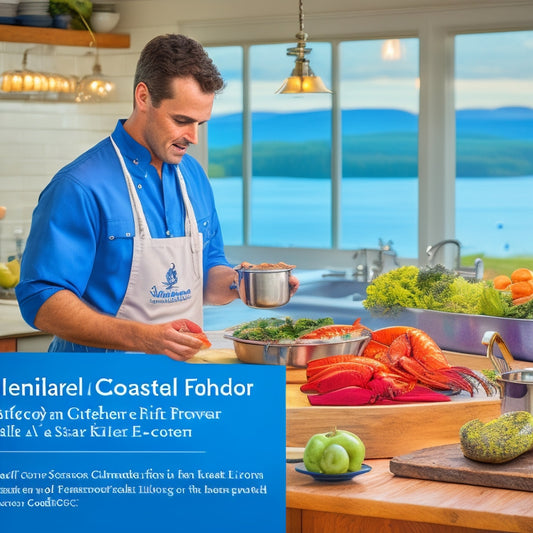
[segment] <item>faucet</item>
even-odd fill
[[[455,273],[469,280],[479,281],[483,279],[484,269],[483,259],[479,258],[475,258],[474,267],[461,266],[461,245],[459,241],[454,239],[446,239],[426,248],[426,252],[429,257],[428,264],[433,267],[434,263],[434,258],[441,247],[448,244],[454,244],[457,248],[456,261],[453,269]]]
[[[399,266],[396,252],[392,249],[393,241],[384,242],[380,237],[379,242],[379,248],[375,249],[370,249],[366,248],[356,250],[352,258],[357,261],[353,275],[356,280],[361,281],[371,282],[378,276],[383,273],[387,272]]]
[[[426,252],[429,258],[428,260],[428,264],[433,265],[434,258],[439,250],[445,245],[452,244],[457,247],[457,251],[455,264],[455,268],[459,268],[461,260],[461,245],[459,241],[455,239],[445,239],[433,245],[429,245],[426,249]]]

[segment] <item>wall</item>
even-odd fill
[[[152,37],[162,33],[183,31],[207,44],[235,41],[261,42],[268,39],[290,41],[297,29],[298,2],[279,0],[242,2],[238,0],[199,0],[187,3],[175,0],[117,0],[121,19],[115,31],[131,33],[131,48],[127,50],[100,50],[100,60],[104,73],[117,82],[117,93],[111,101],[98,104],[83,104],[0,100],[0,204],[7,207],[7,217],[0,222],[0,261],[15,253],[14,230],[20,228],[27,233],[31,213],[40,192],[59,168],[111,132],[118,117],[127,117],[131,108],[132,77],[139,50]],[[331,0],[326,4],[320,0],[305,0],[305,30],[316,37],[338,34],[363,35],[370,29],[375,33],[378,26],[389,37],[391,28],[410,35],[424,25],[427,17],[451,16],[454,22],[478,20],[488,29],[499,18],[497,10],[501,8],[506,13],[516,9],[518,14],[510,23],[508,28],[533,27],[532,17],[520,16],[526,8],[531,15],[532,0],[380,0],[378,9],[375,0]],[[91,72],[94,56],[92,49],[0,42],[0,71],[20,68],[24,50],[30,48],[28,68],[71,73],[80,76]]]

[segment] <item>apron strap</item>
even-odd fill
[[[135,185],[127,168],[123,157],[118,147],[110,135],[110,138],[122,168],[124,177],[127,185],[134,215],[135,229],[137,234],[143,239],[146,235],[149,239],[151,236],[149,229],[140,200],[135,190]]]
[[[198,230],[195,214],[187,192],[187,188],[181,171],[176,164],[178,180],[185,209],[185,236],[189,238],[191,249],[194,259],[195,274],[199,277],[202,275],[202,263],[203,243],[202,236]],[[111,135],[110,138],[121,165],[126,182],[134,213],[136,234],[141,238],[151,238],[149,227],[144,214],[141,203],[135,188],[133,180],[127,168],[123,156]]]
[[[185,222],[185,234],[191,237],[191,249],[194,253],[200,251],[202,247],[199,237],[199,232],[197,228],[195,213],[188,195],[186,185],[183,176],[179,167],[176,167],[179,182],[186,213]],[[193,221],[194,223],[194,232],[193,229]]]

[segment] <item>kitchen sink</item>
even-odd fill
[[[348,298],[354,300],[362,300],[366,298],[366,289],[370,283],[353,279],[339,278],[341,279],[330,278],[302,283],[297,292],[298,296],[311,296],[329,298]]]

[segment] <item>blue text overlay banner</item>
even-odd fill
[[[281,532],[285,530],[285,366],[191,364],[172,361],[168,357],[138,354],[0,354],[0,514],[3,533],[25,533],[30,531],[79,532],[109,531],[126,532],[148,531],[247,532]]]

